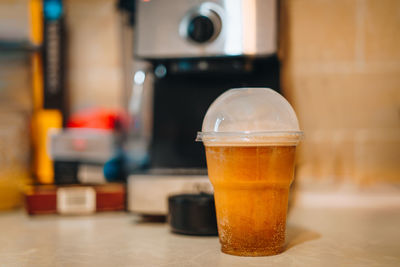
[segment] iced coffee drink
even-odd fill
[[[301,133],[298,128],[297,118],[289,103],[281,96],[270,89],[258,88],[233,89],[226,92],[215,101],[209,109],[203,123],[203,130],[198,136],[204,143],[206,151],[208,174],[214,189],[215,200],[219,235],[222,251],[229,254],[244,256],[261,256],[274,255],[282,252],[284,247],[289,188],[293,179],[295,151]],[[242,112],[238,112],[235,106],[243,108]]]

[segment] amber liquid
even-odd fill
[[[294,166],[295,146],[253,146],[249,147],[233,146],[206,146],[206,154],[209,177],[214,188],[215,200],[219,235],[222,251],[229,254],[245,256],[259,256],[274,255],[282,252],[284,247],[289,188],[293,178]]]

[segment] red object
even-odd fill
[[[33,190],[28,190],[31,192],[26,193],[25,196],[26,205],[25,206],[28,214],[51,214],[57,212],[57,200],[56,189],[52,186],[48,186],[44,185],[39,187],[34,187]]]
[[[117,187],[114,185],[115,186],[95,187],[96,193],[96,211],[107,211],[124,210],[125,208],[125,188]]]
[[[91,186],[82,186],[78,185],[70,186],[43,185],[33,186],[25,193],[25,206],[26,210],[29,215],[52,214],[57,213],[57,189],[63,187],[90,187],[94,189],[96,193],[96,212],[109,211],[118,211],[125,210],[125,185],[116,183],[112,184],[108,184]]]
[[[89,109],[81,111],[71,115],[67,123],[67,128],[81,128],[104,129],[112,129],[110,130],[117,128],[118,122],[122,122],[124,117],[123,113],[115,110],[111,110],[99,108],[95,109]]]

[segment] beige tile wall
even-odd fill
[[[71,111],[73,112],[83,108],[96,107],[117,108],[122,106],[123,75],[121,55],[122,51],[120,29],[120,22],[116,8],[117,0],[64,0],[67,17],[66,19],[68,32],[68,87],[70,95]]]
[[[400,1],[394,0],[287,0],[282,2],[282,28],[281,48],[283,89],[298,113],[301,125],[305,132],[305,138],[300,148],[298,174],[301,179],[320,179],[351,180],[363,185],[383,181],[400,183]]]

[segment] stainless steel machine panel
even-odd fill
[[[135,51],[137,57],[146,59],[227,56],[264,56],[276,53],[277,47],[277,0],[147,0],[137,0],[137,17],[135,39]]]

